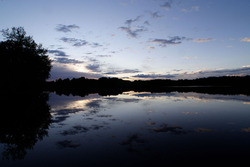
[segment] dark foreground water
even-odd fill
[[[248,163],[250,155],[250,97],[243,95],[214,95],[194,93],[160,93],[154,94],[145,92],[141,93],[131,92],[126,92],[116,96],[100,96],[95,94],[84,97],[50,94],[50,96],[47,107],[39,99],[35,102],[24,104],[39,106],[34,108],[21,119],[28,119],[24,121],[16,121],[9,126],[5,123],[0,129],[0,166],[113,166],[161,166],[172,164],[176,166],[180,164],[186,165],[195,164],[202,166],[209,164],[214,165],[236,164],[236,165]],[[51,114],[41,114],[40,108],[47,111]],[[19,97],[11,103],[15,107]],[[32,115],[37,109],[39,114]],[[25,106],[16,106],[16,111],[20,107]]]

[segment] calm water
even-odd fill
[[[131,92],[126,92],[116,96],[101,96],[94,94],[85,97],[50,94],[48,103],[51,116],[39,116],[42,120],[37,120],[22,128],[22,122],[17,125],[18,130],[14,131],[10,128],[6,130],[2,126],[0,133],[0,149],[1,155],[0,166],[109,166],[119,166],[124,165],[137,166],[150,165],[158,166],[168,164],[181,164],[195,163],[203,165],[210,163],[235,163],[248,162],[250,155],[250,97],[243,95],[232,96],[226,95],[214,95],[194,93],[161,93],[153,94],[146,92],[141,93]]]

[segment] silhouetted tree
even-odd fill
[[[37,44],[32,38],[31,36],[27,36],[25,31],[23,27],[13,27],[11,31],[8,29],[1,31],[6,40],[0,42],[1,71],[0,70],[2,81],[2,85],[6,88],[17,89],[38,88],[45,83],[46,79],[50,76],[50,71],[52,67],[51,65],[51,61],[47,55],[47,50],[43,48],[41,44]]]

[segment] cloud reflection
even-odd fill
[[[190,100],[190,99],[195,100],[199,102],[219,101],[238,101],[243,103],[244,104],[250,104],[250,100],[249,96],[243,95],[229,95],[211,94],[206,94],[190,92],[186,93],[173,92],[171,93],[156,93],[144,92],[140,93],[136,92],[130,92],[131,97],[132,96],[135,96],[144,99],[150,99],[155,98],[159,99],[159,98],[167,100],[179,101]]]
[[[155,127],[157,128],[152,129],[153,131],[158,133],[163,132],[169,132],[169,133],[178,135],[181,134],[186,134],[186,130],[185,132],[182,127],[178,126],[170,126],[167,124],[163,124],[159,127]]]
[[[61,134],[61,135],[66,136],[70,135],[74,135],[85,132],[89,131],[89,128],[79,125],[78,126],[74,126],[73,128],[68,130],[64,130]]]
[[[200,133],[201,132],[213,132],[215,130],[204,128],[199,128],[195,129],[195,131]]]
[[[80,147],[80,144],[75,144],[70,140],[62,140],[64,141],[59,141],[58,140],[57,145],[60,149],[69,148],[75,148]]]
[[[130,152],[139,152],[139,148],[137,147],[142,146],[144,146],[145,140],[138,134],[131,134],[133,135],[129,135],[126,140],[123,141],[122,140],[121,145],[127,146],[127,151]]]
[[[246,128],[242,128],[242,131],[245,132],[249,133],[250,131],[250,127]]]

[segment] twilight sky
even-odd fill
[[[50,79],[79,77],[83,76],[88,78],[111,77],[117,77],[131,80],[165,78],[174,79],[229,75],[250,75],[250,0],[39,0],[0,0],[0,29],[22,26],[35,41],[42,44],[44,48],[48,49],[48,53],[53,62],[53,67]],[[0,41],[5,39],[0,35]]]

